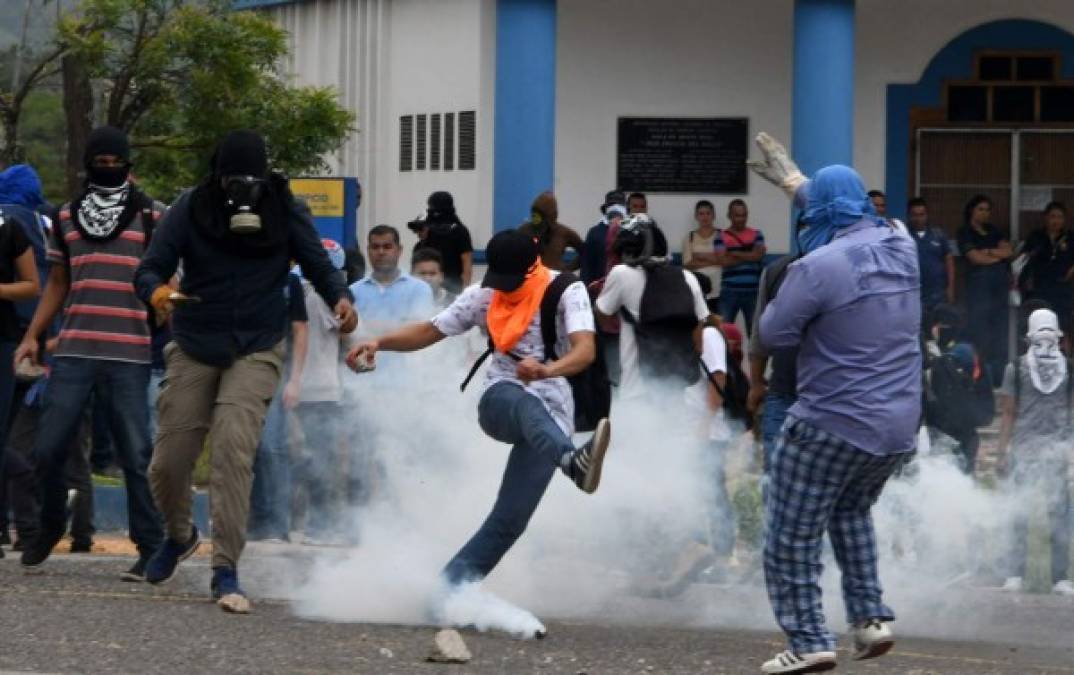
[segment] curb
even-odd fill
[[[117,486],[94,486],[94,516],[93,523],[96,530],[101,532],[114,531],[128,531],[128,516],[126,492],[125,487]],[[208,536],[209,532],[209,499],[208,492],[194,492],[192,502],[193,520],[199,531]]]

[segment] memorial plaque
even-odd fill
[[[617,185],[621,190],[660,193],[743,194],[747,192],[748,118],[643,118],[623,117],[618,119],[617,160]]]

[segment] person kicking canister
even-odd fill
[[[377,339],[357,345],[347,355],[347,364],[355,371],[370,367],[377,351],[415,352],[450,336],[462,335],[476,325],[489,334],[494,348],[478,410],[480,427],[492,438],[513,445],[494,508],[480,528],[447,565],[442,573],[451,588],[486,577],[523,533],[558,467],[583,491],[593,494],[599,485],[602,465],[611,435],[608,419],[598,421],[593,436],[578,449],[569,440],[574,429],[574,403],[567,377],[584,371],[596,358],[595,325],[589,297],[582,282],[573,282],[564,290],[556,309],[556,360],[544,362],[545,348],[541,327],[541,301],[555,274],[541,264],[536,240],[517,231],[505,231],[494,236],[486,246],[489,269],[481,286],[468,287],[452,304],[429,321],[410,324]]]

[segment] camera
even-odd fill
[[[416,234],[420,233],[422,229],[428,226],[426,219],[420,215],[412,221],[407,222],[407,228]]]

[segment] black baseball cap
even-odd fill
[[[517,230],[509,230],[498,233],[491,238],[486,247],[488,269],[482,282],[482,286],[505,292],[514,291],[523,284],[527,273],[539,257],[538,241],[531,236]]]

